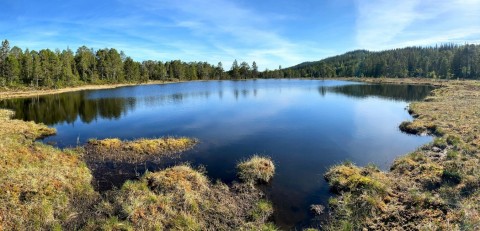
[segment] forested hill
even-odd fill
[[[361,77],[415,77],[438,78],[449,79],[453,78],[470,79],[480,79],[480,45],[458,45],[448,44],[434,47],[411,47],[375,52],[371,52],[364,50],[359,50],[328,58],[314,62],[307,62],[288,68],[282,69],[280,74],[283,76],[296,77],[350,77],[354,76]],[[279,74],[272,72],[272,76]]]

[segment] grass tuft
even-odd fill
[[[237,166],[239,178],[245,182],[251,183],[262,182],[269,182],[273,176],[275,171],[275,167],[273,161],[269,157],[265,157],[254,155],[249,159],[245,161],[240,162]]]

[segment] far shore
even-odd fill
[[[156,81],[151,81],[139,83],[132,83],[110,84],[86,85],[73,87],[69,87],[56,89],[42,89],[28,88],[20,90],[17,89],[11,90],[0,89],[0,99],[6,99],[28,97],[46,95],[77,91],[88,90],[110,89],[128,86],[146,85],[167,84],[185,82],[183,81],[166,81],[154,80]]]
[[[166,84],[197,81],[209,81],[207,80],[195,80],[187,81],[179,80],[175,81],[169,80],[167,81],[156,80],[152,81],[137,83],[104,84],[96,85],[92,84],[73,87],[68,87],[56,89],[40,89],[36,88],[14,89],[0,89],[0,100],[5,99],[28,97],[56,94],[68,92],[72,92],[85,90],[89,90],[110,89],[129,86],[147,85]],[[345,77],[337,77],[333,78],[307,78],[305,79],[332,80],[337,80],[361,82],[372,83],[402,84],[422,84],[438,86],[444,85],[447,80],[436,80],[421,78],[367,78]]]

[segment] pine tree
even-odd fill
[[[3,69],[4,67],[4,74],[7,80],[9,85],[12,86],[19,84],[20,74],[20,65],[17,59],[14,54],[9,54],[6,58],[4,62]]]
[[[239,66],[237,61],[236,58],[232,64],[230,72],[231,77],[234,79],[238,79],[240,77]]]
[[[258,76],[258,67],[255,61],[253,61],[252,66],[252,78],[257,78]]]
[[[0,49],[0,78],[2,86],[6,85],[7,79],[6,74],[6,70],[5,63],[7,58],[10,51],[10,46],[8,40],[3,40],[5,41],[2,41]]]

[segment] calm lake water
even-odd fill
[[[93,170],[99,189],[104,190],[120,186],[125,180],[134,178],[147,168],[151,171],[182,162],[188,162],[195,166],[204,166],[211,180],[220,179],[227,183],[236,180],[235,167],[238,162],[256,153],[271,156],[277,167],[276,175],[271,183],[264,188],[275,209],[274,221],[283,228],[300,227],[309,223],[312,217],[309,211],[310,204],[326,204],[330,194],[323,175],[330,166],[349,160],[359,165],[373,163],[386,170],[396,157],[414,150],[421,145],[429,142],[433,138],[408,135],[399,131],[398,126],[402,121],[412,119],[405,109],[410,101],[423,99],[431,91],[432,87],[401,85],[373,85],[331,80],[293,80],[213,81],[127,87],[105,90],[84,91],[30,98],[0,101],[0,107],[15,109],[17,118],[39,122],[55,127],[58,134],[43,140],[61,147],[74,146],[92,138],[100,139],[114,137],[128,140],[142,137],[185,136],[198,138],[201,142],[194,150],[186,152],[179,158],[160,163],[150,162],[142,166],[133,166],[126,164],[110,164],[106,166],[98,166]]]

